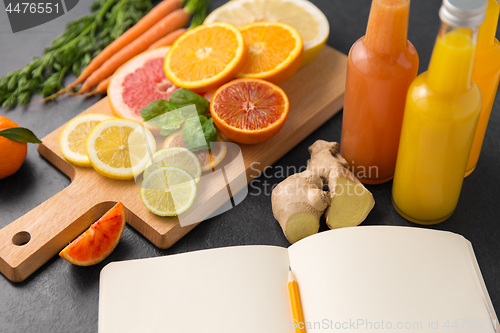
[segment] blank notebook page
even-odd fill
[[[488,294],[484,295],[482,278],[475,269],[477,265],[468,241],[461,236],[452,233],[414,228],[375,226],[339,229],[325,232],[303,240],[289,247],[290,263],[299,285],[305,320],[311,324],[308,333],[331,331],[331,326],[346,332],[378,332],[396,330],[410,332],[494,332],[491,321],[496,319]]]
[[[289,266],[287,249],[278,247],[262,246],[243,246],[239,247],[214,249],[176,255],[108,264],[101,272],[99,303],[99,333],[154,333],[158,332],[187,333],[207,333],[211,332],[224,333],[289,333],[290,307],[286,282]]]

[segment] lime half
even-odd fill
[[[197,185],[198,181],[199,182],[202,172],[200,161],[196,155],[188,149],[183,147],[170,147],[159,150],[155,153],[148,162],[143,175],[144,179],[148,178],[151,173],[163,167],[171,166],[180,168],[186,171],[192,175]]]
[[[145,206],[153,213],[160,216],[176,216],[186,211],[192,205],[196,195],[196,185],[194,177],[188,172],[180,168],[168,166],[160,168],[150,173],[147,178],[143,181],[141,189],[141,198]]]

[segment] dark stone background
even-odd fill
[[[306,148],[317,139],[340,141],[342,117],[339,113],[277,162],[266,174],[272,177],[260,177],[251,184],[249,196],[235,209],[201,224],[168,250],[159,250],[132,228],[126,227],[121,240],[115,251],[102,263],[92,267],[76,267],[57,257],[49,261],[23,283],[15,284],[0,275],[0,332],[96,332],[98,315],[99,272],[109,262],[122,260],[160,256],[203,249],[248,244],[289,245],[272,215],[269,193],[272,185],[282,180],[279,174],[280,168],[304,166],[309,156]],[[448,220],[431,228],[459,233],[471,241],[495,308],[500,310],[500,213],[498,205],[500,200],[500,176],[498,172],[500,161],[500,95],[497,96],[478,167],[472,175],[465,179],[461,197],[455,214]],[[70,184],[69,179],[37,154],[35,145],[30,144],[27,159],[18,173],[0,181],[0,228],[7,225]],[[67,22],[87,13],[91,0],[82,1],[71,11],[59,18],[41,26],[12,35],[6,14],[0,5],[0,76],[25,65],[31,57],[40,54],[45,46],[63,30]],[[312,0],[328,17],[332,30],[327,44],[346,54],[354,42],[364,34],[371,0]],[[0,114],[9,117],[20,125],[32,129],[40,139],[98,101],[100,97],[86,98],[68,98],[49,104],[34,103],[27,108],[19,107],[13,110],[0,110]],[[421,72],[427,68],[440,21],[437,14],[440,4],[437,0],[412,1],[409,34],[409,38],[419,51]],[[368,187],[375,195],[376,205],[363,225],[390,225],[415,226],[398,215],[391,205],[391,182],[381,185]],[[213,0],[213,8],[223,4],[225,0]]]

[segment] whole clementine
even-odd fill
[[[26,157],[27,153],[27,143],[15,141],[4,137],[0,136],[0,179],[7,177],[15,173],[20,168]],[[19,127],[18,125],[6,117],[0,116],[0,131],[6,129],[15,127]]]

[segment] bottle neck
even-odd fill
[[[499,17],[500,11],[500,1],[496,0],[488,0],[488,7],[486,11],[486,17],[484,22],[481,26],[479,30],[478,41],[478,47],[484,47],[491,46],[495,44],[495,39]]]
[[[388,54],[399,52],[407,48],[407,38],[409,14],[410,4],[410,0],[373,0],[372,3],[364,43],[366,47],[374,52]]]
[[[471,89],[472,85],[472,72],[477,39],[478,28],[458,28],[442,23],[441,29],[436,42],[429,66],[427,83],[432,90],[436,92],[449,94],[458,93]]]

